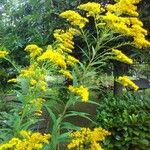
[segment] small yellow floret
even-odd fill
[[[32,149],[41,150],[43,148],[44,144],[48,144],[49,142],[50,136],[51,138],[50,134],[46,134],[42,135],[42,134],[38,132],[32,133],[31,131],[27,131],[23,130],[20,133],[21,137],[19,138],[15,138],[17,137],[12,138],[11,140],[4,144],[0,144],[0,150],[10,149],[19,150],[34,150]]]
[[[133,64],[133,60],[132,59],[128,57],[119,50],[115,49],[112,49],[112,51],[115,55],[115,59],[122,62],[129,64]]]
[[[11,83],[16,83],[17,81],[17,79],[15,78],[11,78],[13,79],[10,79],[6,82]]]
[[[31,79],[30,84],[33,86],[37,84],[37,81],[33,79]]]
[[[9,54],[7,51],[0,51],[0,58],[3,58]]]
[[[30,44],[32,45],[27,45],[25,49],[25,51],[30,52],[30,56],[31,58],[35,58],[36,56],[40,55],[43,50],[41,50],[43,49],[34,44]]]
[[[63,68],[63,69],[67,69],[66,68],[65,56],[62,55],[58,52],[52,49],[49,49],[45,51],[42,55],[37,58],[38,61],[49,60],[55,64]]]
[[[72,139],[71,143],[68,144],[68,149],[73,149],[75,148],[80,150],[84,150],[84,148],[90,148],[90,150],[102,150],[102,148],[100,144],[98,143],[101,141],[105,140],[105,137],[109,135],[110,135],[110,131],[109,133],[107,130],[100,128],[94,128],[93,132],[91,129],[87,128],[82,128],[78,131],[77,131],[70,133],[70,136]]]
[[[70,85],[69,88],[69,89],[71,92],[76,94],[80,96],[81,97],[83,102],[87,102],[89,98],[89,92],[87,87],[85,87],[82,85],[79,87],[75,87]]]
[[[86,24],[87,22],[88,24],[88,19],[81,16],[79,13],[72,10],[67,10],[69,11],[62,12],[60,15],[60,17],[67,19],[72,25],[79,26],[79,28],[83,28]]]
[[[87,2],[89,3],[79,5],[78,8],[82,10],[84,10],[88,12],[87,15],[88,16],[93,16],[94,18],[94,16],[99,14],[101,11],[101,7],[100,3],[91,2]]]
[[[127,86],[131,87],[136,91],[140,88],[132,81],[126,76],[121,76],[118,78],[118,82],[119,80],[121,84],[124,84],[122,85],[126,87]]]
[[[61,69],[59,72],[63,74],[63,75],[69,79],[73,79],[73,77],[71,73],[69,72],[71,71]]]
[[[68,55],[66,59],[67,61],[67,65],[69,65],[73,66],[77,63],[79,63],[79,60],[74,57],[70,55]]]

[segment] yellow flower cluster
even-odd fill
[[[118,78],[118,82],[119,80],[121,84],[124,84],[122,85],[126,87],[127,86],[128,86],[132,88],[136,91],[140,88],[132,81],[126,76],[121,76]]]
[[[42,113],[42,109],[41,111],[44,101],[45,103],[45,100],[41,98],[38,98],[33,100],[32,99],[31,104],[34,104],[34,108],[35,108],[36,115],[39,115],[39,117]]]
[[[101,141],[105,140],[105,137],[109,135],[110,135],[110,131],[109,133],[107,130],[100,128],[94,128],[93,132],[91,129],[87,128],[81,128],[81,130],[73,132],[70,135],[71,138],[72,136],[72,140],[71,143],[68,144],[68,149],[73,149],[75,148],[79,150],[85,150],[85,146],[86,148],[90,148],[90,150],[102,150],[102,148],[100,144],[98,143]]]
[[[115,59],[122,62],[129,64],[133,64],[133,60],[132,59],[128,57],[119,50],[115,49],[112,49],[112,52],[116,55]]]
[[[8,52],[6,51],[0,51],[0,58],[3,58],[8,55]]]
[[[69,79],[73,79],[73,77],[70,72],[71,71],[61,69],[59,72],[63,74],[63,75]]]
[[[25,69],[22,69],[20,73],[20,77],[31,77],[35,75],[36,65],[33,64],[31,65]]]
[[[79,60],[70,55],[69,54],[66,58],[67,65],[73,66],[77,63],[79,63]]]
[[[48,85],[45,79],[45,75],[43,74],[46,74],[44,70],[45,69],[40,68],[36,63],[31,65],[27,68],[26,69],[22,69],[19,76],[19,77],[24,78],[26,78],[30,83],[31,89],[39,89],[44,92],[47,90],[48,86]]]
[[[57,50],[58,52],[62,52],[63,54],[63,51],[69,53],[71,53],[74,48],[74,46],[73,37],[79,33],[79,31],[75,29],[71,28],[69,30],[65,32],[66,31],[58,29],[54,31],[54,37],[56,38],[57,44]]]
[[[71,28],[70,28],[65,32],[64,30],[60,30],[60,29],[54,31],[54,36],[56,40],[56,42],[54,46],[49,45],[46,51],[42,53],[43,54],[36,59],[39,61],[48,60],[52,62],[61,68],[62,69],[58,72],[61,73],[65,76],[70,79],[74,79],[73,78],[70,72],[70,71],[67,70],[67,65],[75,65],[73,64],[80,62],[77,59],[67,53],[71,53],[74,48],[74,44],[73,40],[74,36],[80,34],[80,33],[77,29]]]
[[[46,134],[42,135],[42,134],[38,132],[32,133],[29,131],[22,130],[20,133],[20,134],[22,138],[17,138],[15,137],[11,139],[8,143],[4,144],[0,144],[0,150],[12,149],[13,150],[39,150],[43,148],[44,144],[48,144],[49,142],[50,136],[51,138],[50,134]]]
[[[78,8],[82,10],[87,11],[87,18],[89,16],[93,16],[94,17],[100,13],[101,11],[101,5],[99,3],[89,2],[88,3],[79,5]]]
[[[37,58],[38,61],[48,60],[59,66],[64,69],[66,69],[67,68],[65,60],[65,56],[61,54],[55,50],[54,51],[51,47],[51,49],[47,49],[42,55]]]
[[[30,52],[30,56],[31,58],[35,58],[36,56],[40,55],[43,50],[41,50],[43,49],[34,44],[29,44],[31,45],[27,45],[25,49],[25,51]]]
[[[87,102],[89,98],[89,92],[87,87],[85,87],[82,85],[79,87],[75,87],[70,85],[69,88],[69,89],[71,92],[76,94],[80,96],[83,102]]]
[[[142,0],[119,0],[116,4],[112,5],[110,3],[107,7],[108,11],[111,12],[112,12],[118,15],[123,15],[121,14],[126,15],[135,16],[137,17],[139,15],[137,11],[137,6],[133,5],[136,4],[137,4]]]
[[[129,0],[119,0],[116,4],[112,5],[110,3],[107,7],[107,12],[105,15],[101,15],[99,18],[105,22],[106,22],[108,27],[117,32],[124,35],[133,37],[133,44],[138,48],[143,48],[150,47],[150,42],[145,39],[146,34],[147,36],[147,32],[143,27],[143,23],[136,17],[138,17],[137,6],[133,5],[136,4],[137,4],[141,1],[139,0],[133,0],[135,1]],[[129,15],[127,16],[125,18],[125,15]]]
[[[60,15],[60,17],[67,19],[67,22],[68,20],[71,24],[72,25],[78,26],[79,28],[83,28],[86,24],[87,22],[88,24],[88,19],[81,16],[79,13],[72,10],[67,10],[69,11],[62,12]]]
[[[13,79],[10,79],[6,82],[11,83],[16,83],[17,81],[17,79],[15,78],[11,78]]]

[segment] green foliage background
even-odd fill
[[[149,117],[150,111],[150,104],[148,92],[150,92],[148,90],[144,96],[143,93],[133,94],[129,92],[127,95],[119,96],[116,98],[109,96],[104,98],[101,102],[97,112],[97,123],[99,127],[100,125],[108,130],[112,133],[110,137],[108,138],[104,144],[106,150],[112,149],[119,150],[149,150],[150,144],[150,115]]]

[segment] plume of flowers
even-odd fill
[[[61,13],[60,16],[61,17],[67,19],[67,22],[68,20],[71,24],[72,25],[80,27],[78,28],[83,28],[86,24],[87,22],[88,24],[88,19],[81,16],[79,13],[72,10],[68,10],[66,11]]]
[[[85,87],[82,85],[79,87],[71,86],[70,84],[69,88],[69,92],[70,90],[71,92],[76,94],[80,96],[83,102],[87,102],[89,98],[89,92],[87,87]]]
[[[111,133],[106,130],[99,127],[100,128],[94,128],[93,132],[91,129],[87,128],[82,128],[78,131],[77,131],[70,133],[70,138],[71,136],[72,140],[68,145],[68,149],[73,149],[75,148],[81,150],[85,150],[86,148],[90,148],[92,150],[102,150],[102,148],[100,144],[98,143],[101,141],[105,140],[105,137],[109,135],[111,135],[109,134]]]
[[[20,133],[20,138],[15,137],[11,139],[11,140],[4,144],[0,144],[0,150],[9,149],[21,150],[25,150],[30,149],[30,150],[34,149],[39,150],[43,148],[44,144],[48,144],[51,136],[49,135],[51,134],[46,134],[42,135],[41,133],[37,132],[32,133],[31,131],[22,130]]]
[[[112,51],[115,55],[115,59],[122,62],[129,64],[133,64],[133,60],[124,54],[119,50],[115,49],[112,49]]]
[[[123,83],[123,86],[127,87],[128,86],[132,88],[136,91],[140,88],[132,81],[126,76],[120,76],[118,79],[118,80],[122,85]]]

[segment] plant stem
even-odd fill
[[[19,74],[20,70],[15,63],[16,62],[11,61],[10,59],[5,57],[4,59],[10,63],[16,70]]]
[[[84,32],[82,28],[81,31],[81,32],[83,36],[83,38],[87,46],[88,49],[89,59],[91,54],[90,49],[90,45],[89,45],[87,37]]]

